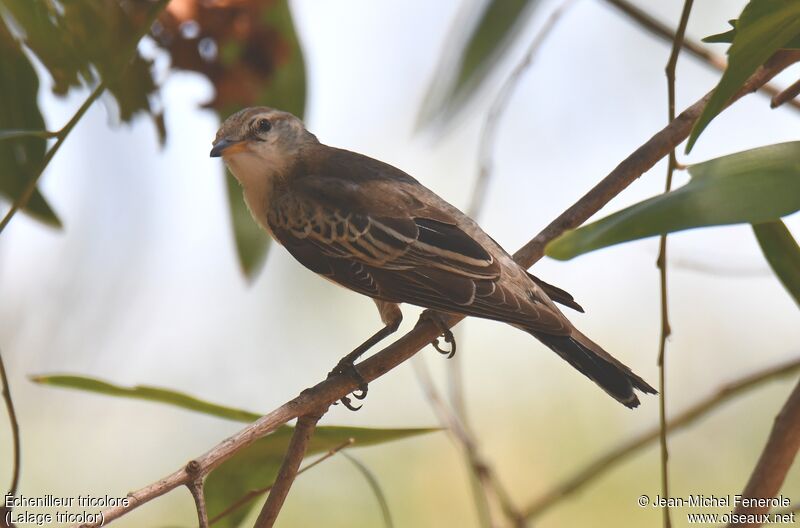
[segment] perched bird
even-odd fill
[[[506,322],[534,336],[621,403],[630,408],[640,405],[634,389],[651,394],[657,393],[650,385],[576,329],[552,301],[583,311],[568,293],[529,274],[473,220],[400,169],[363,155],[324,145],[295,116],[269,107],[243,109],[226,119],[217,133],[210,156],[221,157],[242,186],[245,201],[257,223],[307,268],[344,287],[374,299],[385,327],[347,357],[350,365],[364,351],[396,330],[402,318],[398,303],[407,303],[436,310]]]

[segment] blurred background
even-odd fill
[[[163,147],[151,119],[141,116],[121,125],[112,99],[91,107],[47,169],[39,187],[65,227],[56,231],[22,214],[14,218],[0,241],[0,343],[19,415],[23,443],[21,494],[120,496],[162,477],[242,427],[238,424],[154,404],[35,385],[27,376],[46,373],[78,373],[125,385],[146,384],[166,387],[232,406],[266,413],[323,378],[337,360],[377,329],[380,323],[371,301],[314,277],[274,243],[250,280],[243,274],[235,243],[221,161],[207,157],[220,119],[215,109],[201,108],[216,96],[208,75],[169,69],[169,57],[149,36],[139,46],[141,54],[153,59],[167,134]],[[403,169],[458,207],[466,208],[476,180],[481,133],[496,93],[558,2],[544,0],[520,23],[513,41],[457,116],[434,124],[419,117],[450,45],[479,9],[467,1],[401,1],[289,2],[306,68],[305,122],[323,143],[367,154]],[[507,250],[515,251],[667,122],[665,66],[671,48],[602,0],[578,0],[569,7],[518,83],[497,126],[492,172],[479,222]],[[469,319],[456,327],[468,414],[482,451],[516,503],[525,505],[611,447],[658,424],[658,399],[648,396],[634,412],[622,407],[528,335],[498,323]],[[742,375],[797,357],[800,347],[797,307],[767,266],[748,225],[695,230],[669,236],[671,336],[668,345],[668,414],[672,416]],[[536,275],[571,292],[587,314],[567,313],[579,328],[654,385],[658,378],[656,363],[660,320],[655,238],[604,249],[564,263],[545,258],[532,269]],[[725,405],[696,424],[669,437],[673,496],[739,494],[764,444],[772,421],[795,381],[791,378],[770,383]],[[396,526],[478,526],[468,473],[458,447],[444,431],[353,451],[374,472],[386,495]],[[635,504],[639,495],[660,493],[659,453],[655,443],[540,517],[542,527],[659,524],[661,512]],[[363,477],[339,456],[299,477],[277,524],[281,526],[381,526],[380,510]],[[789,107],[768,111],[768,99],[755,93],[717,118],[682,164],[701,161],[740,150],[796,138],[800,112]],[[333,407],[321,424],[393,428],[439,426],[408,362],[372,384],[362,411]],[[196,523],[190,494],[178,489],[117,522],[119,526],[190,526]],[[61,97],[53,95],[43,64],[34,62],[41,81],[37,99],[49,130],[67,122],[90,91],[76,87]],[[725,30],[746,2],[709,0],[696,4],[686,34],[695,40]],[[717,84],[719,72],[684,54],[677,69],[677,108],[685,108]],[[660,163],[607,206],[602,215],[662,192],[667,165]],[[671,27],[677,27],[682,1],[637,3]],[[413,361],[424,361],[444,392],[447,361],[428,346]],[[11,448],[4,418],[0,431],[0,482],[8,479]],[[783,489],[783,495],[800,501],[800,471],[793,471]],[[403,331],[412,327],[420,310],[406,306]],[[797,79],[796,68],[776,81],[785,86]],[[800,224],[796,214],[784,220],[796,235]],[[674,511],[675,525],[686,526],[685,510]],[[725,45],[709,45],[722,56]],[[676,186],[689,179],[679,171]]]

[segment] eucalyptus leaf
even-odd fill
[[[800,307],[800,248],[783,222],[777,221],[755,224],[752,226],[760,247],[771,267],[780,281]]]
[[[488,0],[475,25],[457,29],[451,33],[451,39],[445,46],[436,75],[433,79],[425,101],[420,111],[419,122],[424,124],[439,116],[449,120],[468,102],[471,97],[482,85],[495,66],[503,57],[540,2],[536,0]]]
[[[94,378],[76,375],[40,375],[29,378],[35,383],[63,388],[67,388],[97,393],[111,396],[138,399],[161,403],[226,419],[249,423],[260,418],[260,414],[216,404],[199,399],[177,391],[163,388],[142,385],[131,387],[122,386]]]
[[[708,36],[702,39],[703,42],[708,43],[731,43],[736,34],[736,26],[737,20],[729,20],[729,23],[733,28],[725,32]],[[782,46],[782,49],[800,49],[800,36],[797,36],[787,43],[786,45]]]
[[[728,100],[739,90],[750,75],[777,51],[800,36],[800,1],[776,0],[751,0],[745,7],[735,26],[735,31],[728,53],[729,57],[728,66],[693,128],[686,147],[686,153],[691,150],[699,136],[715,116],[723,110]]]
[[[699,227],[741,223],[759,223],[772,221],[797,211],[800,207],[800,141],[767,146],[733,154],[690,166],[689,171],[692,177],[689,183],[668,193],[662,194],[626,208],[603,219],[564,234],[548,244],[545,251],[547,255],[557,259],[566,260],[587,252],[628,241]]]

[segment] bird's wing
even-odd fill
[[[504,283],[502,266],[489,251],[457,225],[457,221],[425,197],[430,191],[418,184],[411,188],[396,182],[376,180],[355,183],[341,178],[306,176],[296,182],[292,190],[273,203],[268,218],[270,229],[291,254],[306,267],[350,289],[369,296],[393,302],[404,302],[445,311],[499,320],[553,334],[568,335],[570,326],[559,313],[537,299],[533,289],[527,299],[520,299],[511,285]]]

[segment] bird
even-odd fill
[[[584,312],[569,293],[530,274],[472,219],[399,168],[361,154],[325,145],[294,114],[267,107],[251,107],[232,114],[221,125],[212,144],[210,157],[221,157],[242,188],[244,200],[255,221],[306,268],[339,285],[374,299],[384,327],[340,362],[331,374],[350,369],[360,384],[362,396],[366,395],[366,386],[354,367],[355,358],[397,330],[402,320],[401,302],[441,312],[505,322],[532,335],[625,406],[632,409],[640,404],[636,391],[656,395],[655,389],[578,330],[557,307],[554,302]],[[453,338],[445,326],[441,329],[447,341]]]

